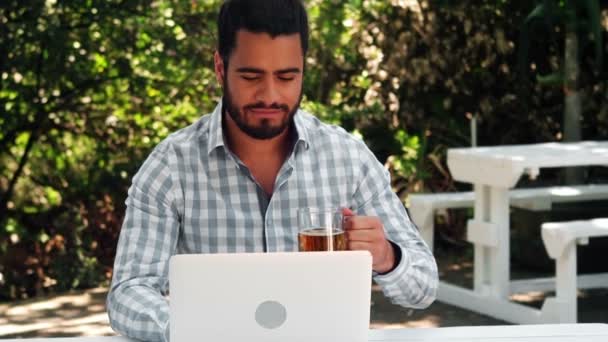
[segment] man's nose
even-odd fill
[[[280,99],[279,90],[275,80],[271,78],[268,78],[261,83],[259,89],[257,89],[256,96],[255,100],[269,104],[274,103],[278,103]]]

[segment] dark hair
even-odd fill
[[[308,37],[309,33],[307,13],[301,0],[225,0],[220,10],[217,23],[218,35],[218,51],[224,63],[225,68],[227,68],[228,60],[236,45],[236,33],[242,29],[256,33],[268,33],[272,38],[281,35],[300,33],[302,51],[305,56],[308,49]]]

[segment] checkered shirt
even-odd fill
[[[421,239],[398,197],[391,190],[389,174],[362,141],[336,126],[325,124],[300,109],[294,117],[297,138],[293,150],[278,173],[272,196],[267,196],[245,165],[225,146],[222,129],[222,112],[220,103],[210,115],[205,115],[193,124],[172,134],[155,148],[134,177],[128,193],[126,215],[119,238],[111,287],[107,300],[107,308],[112,328],[125,336],[146,341],[168,341],[169,329],[168,280],[168,262],[171,255],[187,253],[232,253],[298,251],[296,208],[305,207],[349,207],[358,215],[379,217],[383,223],[387,238],[401,249],[401,261],[389,274],[373,274],[374,280],[393,303],[406,307],[425,308],[435,299],[438,279],[436,263],[428,247]]]

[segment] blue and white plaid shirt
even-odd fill
[[[374,275],[374,280],[392,302],[407,307],[424,308],[434,300],[438,281],[436,263],[428,247],[421,239],[398,197],[392,192],[388,173],[362,141],[354,137],[341,128],[325,124],[301,109],[295,116],[297,139],[291,154],[279,171],[272,196],[268,197],[245,166],[224,144],[221,104],[211,114],[204,116],[195,123],[169,136],[154,149],[133,179],[126,202],[127,209],[118,244],[111,289],[107,299],[107,307],[112,327],[119,333],[139,340],[158,341],[168,340],[169,305],[164,295],[168,290],[168,260],[172,254],[193,253],[298,251],[296,208],[305,207],[350,207],[356,215],[377,216],[382,220],[387,237],[401,249],[401,262],[388,274]]]

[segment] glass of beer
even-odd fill
[[[299,231],[298,235],[299,251],[337,251],[346,250],[346,239],[343,227],[343,216],[340,209],[314,208],[300,208],[298,211],[298,225]]]

